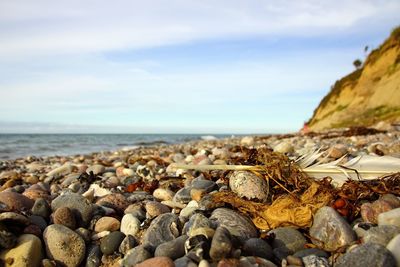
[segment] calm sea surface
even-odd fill
[[[110,151],[138,146],[142,146],[158,144],[172,144],[196,140],[211,138],[211,136],[206,136],[198,134],[0,134],[0,160],[12,159],[29,156],[29,155],[40,156],[65,155],[85,154],[93,152]],[[231,135],[212,135],[218,138],[228,137]]]

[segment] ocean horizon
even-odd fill
[[[243,136],[243,134],[150,134],[128,134],[96,133],[78,133],[74,134],[70,133],[35,133],[31,134],[27,133],[0,133],[0,160],[10,160],[30,156],[44,157],[45,156],[62,156],[82,154],[105,151],[114,151],[124,149],[129,150],[141,146],[146,146],[166,144],[175,144],[197,140],[201,140],[231,137],[234,136]]]

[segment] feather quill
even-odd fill
[[[389,156],[380,156],[364,155],[356,157],[349,161],[342,164],[344,160],[345,156],[342,157],[332,162],[326,163],[322,163],[318,160],[324,152],[317,151],[301,156],[296,162],[300,167],[302,171],[306,173],[311,177],[318,179],[326,177],[332,177],[332,183],[336,186],[341,186],[347,179],[360,180],[370,180],[379,178],[379,177],[393,173],[400,172],[400,158],[397,158]],[[171,164],[171,169],[186,169],[203,171],[210,170],[223,170],[246,171],[262,171],[264,166],[232,165],[197,165],[175,164]],[[313,163],[317,161],[314,165]]]

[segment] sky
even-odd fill
[[[259,0],[151,0],[147,1],[125,0],[116,1],[100,0],[0,0],[0,133],[265,133],[290,132],[299,130],[335,81],[354,70],[353,60],[365,58],[364,47],[376,48],[388,37],[392,29],[399,25],[400,1],[396,0],[283,0],[279,1]]]

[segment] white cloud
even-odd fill
[[[106,0],[78,1],[52,1],[48,0],[30,1],[2,0],[0,4],[0,21],[3,25],[0,29],[0,57],[22,57],[51,54],[99,52],[127,49],[137,49],[218,38],[236,38],[241,36],[274,34],[279,35],[291,34],[299,35],[322,34],[331,34],[333,29],[346,30],[363,20],[377,16],[382,19],[394,17],[400,8],[400,2],[396,0],[380,1],[365,1],[361,0],[349,1],[318,1],[314,0],[300,1],[211,1],[182,1],[174,0],[132,1],[128,0],[113,2]]]

